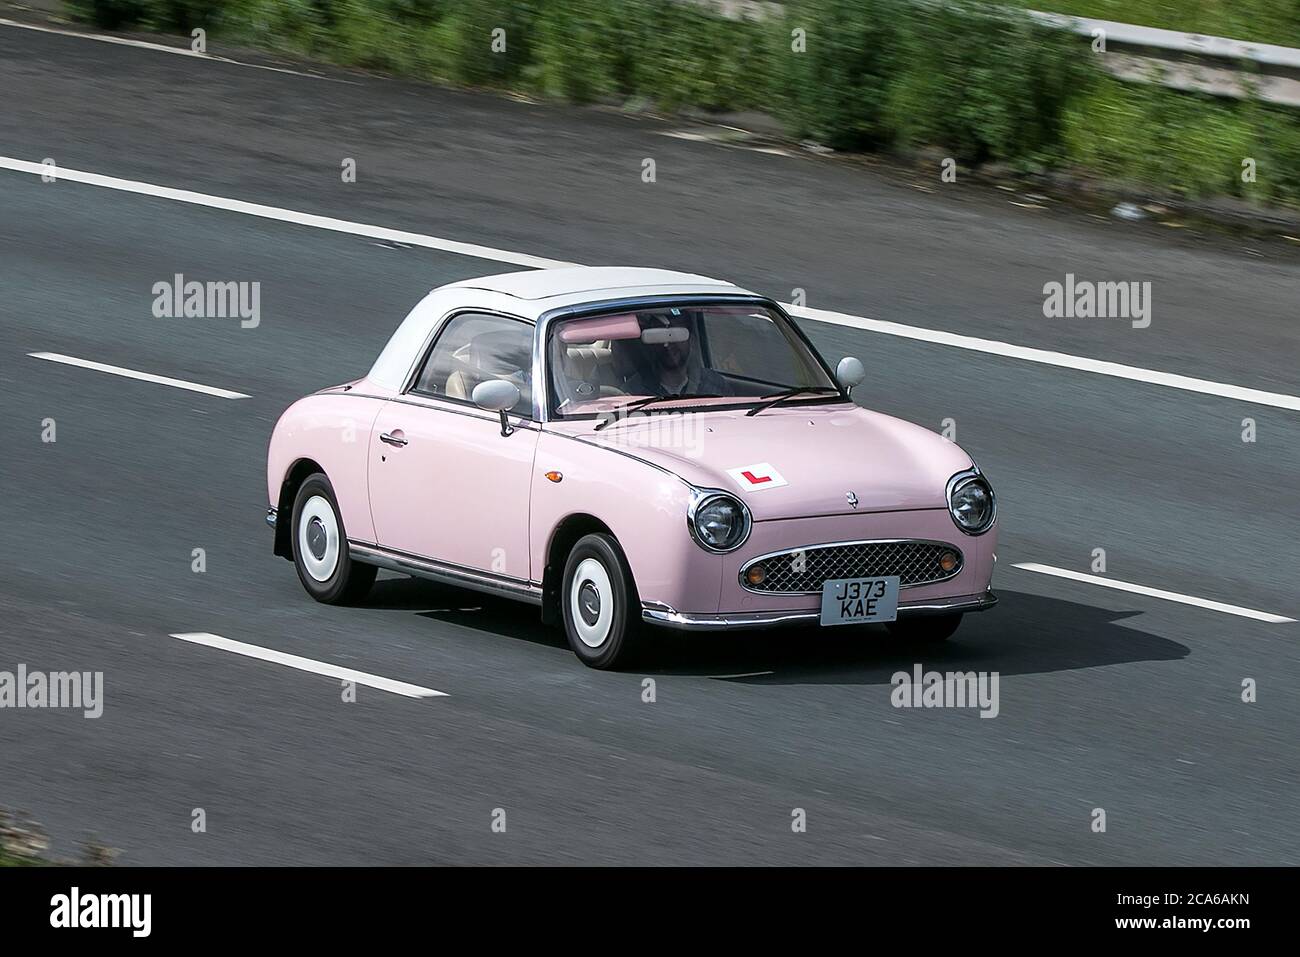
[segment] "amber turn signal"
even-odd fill
[[[956,568],[958,561],[957,557],[952,551],[944,551],[939,558],[939,565],[943,572],[947,573],[951,572]]]
[[[761,564],[757,564],[750,567],[746,573],[746,579],[750,585],[759,585],[766,579],[766,572],[765,567]]]
[[[561,472],[552,470],[545,473],[545,477],[553,483],[558,483],[562,480],[563,476]]]

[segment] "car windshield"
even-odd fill
[[[675,401],[646,404],[646,411],[687,406],[754,403],[778,393],[806,389],[823,395],[839,391],[824,367],[783,315],[762,305],[685,305],[554,322],[547,349],[552,414],[560,418],[598,415],[629,404],[631,400],[665,396]]]

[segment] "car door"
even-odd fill
[[[447,320],[437,333],[410,390],[382,407],[371,434],[368,493],[379,547],[520,581],[530,581],[528,529],[530,482],[539,432],[532,420],[531,372],[534,325],[522,320],[481,313],[462,313]],[[507,414],[512,433],[504,436],[499,414],[479,409],[470,399],[474,386],[489,379],[508,379],[520,389],[521,401]]]

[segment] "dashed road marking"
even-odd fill
[[[265,661],[343,681],[348,681],[407,697],[421,698],[447,696],[444,692],[354,670],[230,639],[210,633],[173,633],[170,637],[256,659]]]
[[[1129,593],[1138,594],[1274,624],[1296,622],[1293,618],[1215,601],[1093,575],[1036,563],[1016,563],[1012,567],[1032,572],[1100,586]]]
[[[44,352],[28,353],[31,357],[120,376],[191,391],[222,398],[233,399],[251,398],[247,394],[164,376],[55,353]]]

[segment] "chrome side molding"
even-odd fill
[[[436,561],[349,540],[349,554],[353,560],[409,575],[540,605],[542,601],[542,588],[537,584],[448,563]]]

